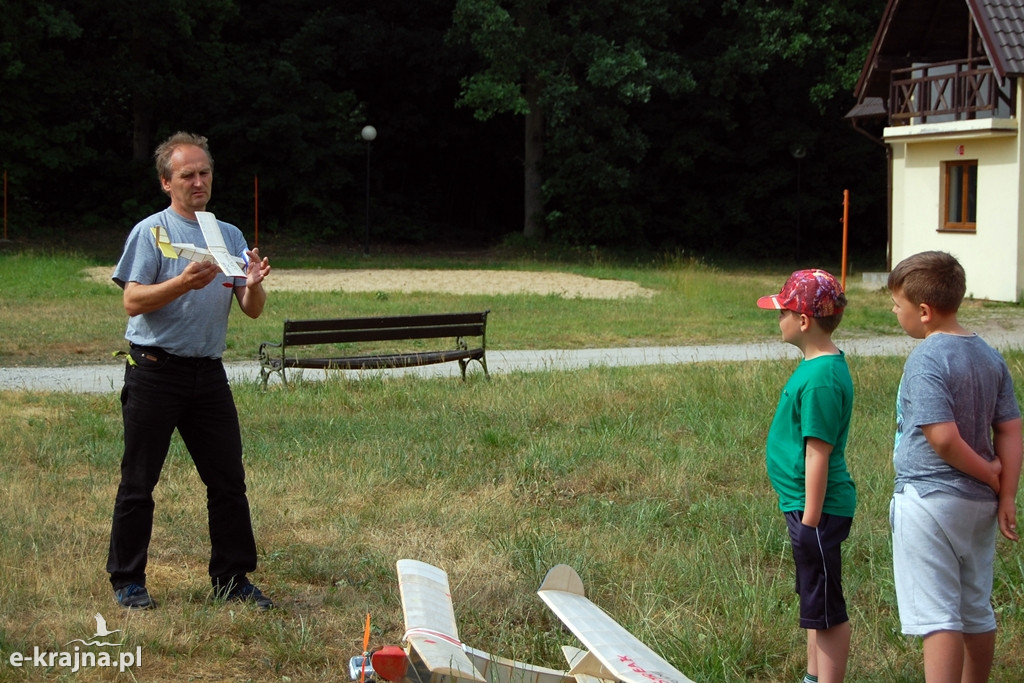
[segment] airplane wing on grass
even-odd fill
[[[620,625],[606,613],[586,598],[582,581],[574,569],[565,564],[554,567],[548,572],[537,594],[590,652],[574,663],[570,673],[607,678],[611,675],[624,683],[694,683]]]
[[[404,638],[416,652],[432,673],[445,675],[462,680],[485,683],[486,679],[481,676],[465,652],[459,639],[447,576],[443,570],[420,561],[404,559],[397,562],[399,586],[406,630]]]
[[[460,641],[456,623],[447,575],[442,569],[416,560],[404,559],[397,562],[399,586],[406,628],[403,640],[405,648],[384,647],[372,654],[371,661],[375,678],[393,683],[611,683],[613,681],[581,680],[570,675],[567,671],[538,666],[497,656],[468,646]],[[363,657],[354,657],[350,662],[350,675],[353,681],[362,678]]]

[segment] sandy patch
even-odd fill
[[[570,299],[618,299],[653,296],[656,292],[629,281],[594,278],[569,273],[495,270],[427,270],[415,269],[299,270],[273,269],[265,284],[267,291],[425,292],[482,295],[515,294],[552,295]],[[112,268],[97,267],[87,269],[86,274],[92,281],[109,282]]]

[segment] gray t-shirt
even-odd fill
[[[910,354],[905,364],[897,398],[897,424],[893,460],[896,474],[895,491],[900,492],[910,483],[922,497],[940,491],[963,498],[977,500],[994,500],[998,497],[990,487],[944,462],[927,442],[921,427],[931,424],[955,422],[962,438],[981,456],[990,461],[995,458],[991,426],[1021,417],[1011,376],[1002,356],[977,335],[962,336],[942,333],[928,335]]]
[[[157,310],[129,317],[125,338],[134,344],[159,347],[175,355],[200,358],[220,358],[226,346],[227,323],[234,296],[233,280],[221,273],[203,289],[190,291]],[[206,242],[198,222],[185,218],[168,208],[143,220],[133,228],[127,239],[123,253],[111,277],[120,287],[129,282],[147,285],[166,281],[180,274],[190,262],[184,258],[172,259],[164,256],[158,248],[152,228],[158,226],[165,228],[172,243],[189,243],[205,248]],[[233,225],[218,221],[227,247],[234,254],[244,257],[247,245],[241,231]]]

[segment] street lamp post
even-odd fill
[[[370,252],[369,248],[370,240],[370,165],[372,141],[377,137],[377,131],[372,125],[365,125],[361,131],[361,137],[367,142],[366,171],[366,226],[364,248],[364,256],[368,256]]]
[[[795,144],[791,151],[792,156],[796,161],[797,165],[796,180],[797,201],[796,214],[796,254],[798,259],[800,258],[801,244],[802,190],[801,181],[802,161],[806,157],[807,151],[806,147],[802,144]]]

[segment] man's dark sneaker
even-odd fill
[[[237,602],[250,603],[256,606],[261,610],[269,610],[274,606],[272,600],[263,594],[256,586],[246,580],[244,583],[236,585],[232,582],[226,589],[223,588],[215,589],[215,597],[221,598],[227,602]]]
[[[152,599],[145,586],[134,583],[114,590],[116,600],[121,607],[131,610],[139,610],[152,609],[157,606],[156,602]]]

